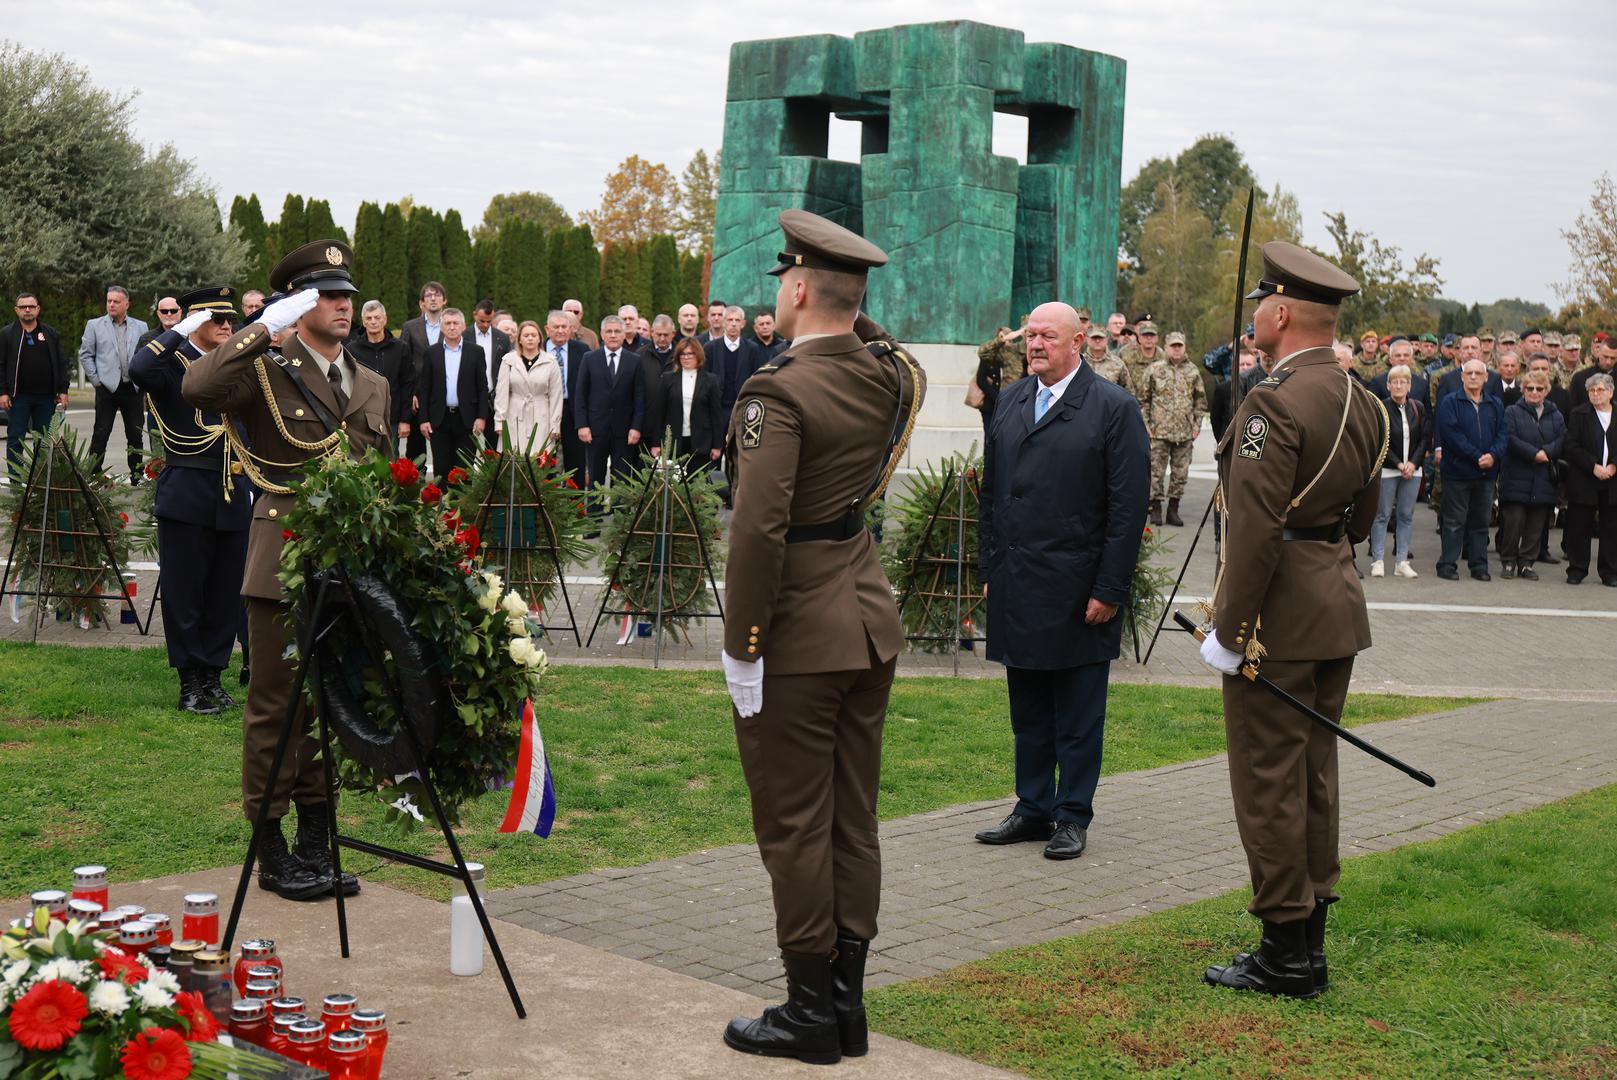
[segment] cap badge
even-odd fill
[[[342,253],[339,248],[333,245],[328,247],[324,253],[327,263],[333,266],[341,266],[343,261]]]

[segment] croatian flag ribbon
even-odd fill
[[[543,838],[549,835],[555,818],[556,804],[554,784],[532,700],[526,699],[522,709],[520,749],[508,809],[499,829],[500,833],[531,832]]]

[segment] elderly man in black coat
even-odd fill
[[[1137,402],[1128,392],[1098,376],[1080,357],[1082,339],[1076,310],[1063,303],[1047,303],[1031,313],[1026,333],[1029,376],[1003,390],[986,441],[979,513],[981,566],[988,600],[988,658],[1006,664],[1018,803],[1001,824],[975,836],[989,845],[1040,839],[1048,859],[1072,859],[1084,852],[1100,770],[1109,663],[1119,655],[1123,621],[1119,609],[1127,602],[1146,519],[1149,490],[1149,444]]]

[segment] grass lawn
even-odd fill
[[[243,856],[247,829],[240,813],[240,713],[198,718],[173,709],[177,688],[162,650],[2,644],[0,655],[0,898],[63,884],[75,864],[101,861],[124,881],[231,864]],[[558,823],[550,839],[496,833],[507,800],[496,794],[466,808],[460,837],[467,856],[488,862],[491,888],[504,888],[751,840],[750,814],[721,673],[676,672],[624,667],[558,667],[547,676],[538,706],[558,792]],[[1013,786],[1004,682],[927,677],[898,680],[889,709],[880,809],[886,819],[1009,794]],[[1220,705],[1214,690],[1118,685],[1111,689],[1104,771],[1123,772],[1205,757],[1223,751]],[[420,853],[438,852],[444,845],[421,832],[395,842],[381,827],[380,804],[348,797],[343,804],[344,830]],[[1348,723],[1362,723],[1448,709],[1465,700],[1358,695],[1350,704]],[[354,871],[431,895],[447,895],[446,879],[349,855]],[[224,684],[237,690],[233,671]]]
[[[1204,987],[1201,970],[1256,942],[1258,923],[1243,912],[1251,892],[1233,893],[1079,936],[1010,951],[932,978],[880,989],[868,997],[873,1025],[890,1034],[1038,1077],[1166,1076],[1183,1077],[1435,1077],[1464,1076],[1617,1077],[1617,785],[1408,848],[1348,860],[1327,933],[1331,989],[1313,1002],[1290,1002]]]

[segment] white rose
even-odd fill
[[[180,989],[178,979],[169,971],[152,967],[147,982],[171,993],[177,993]]]
[[[521,617],[527,615],[529,610],[525,602],[517,592],[513,590],[505,595],[501,605],[509,616]]]
[[[526,636],[512,638],[508,646],[509,655],[512,661],[519,664],[526,665],[534,650],[530,639]]]
[[[491,571],[485,571],[481,576],[486,586],[495,593],[498,594],[503,591],[503,582],[498,573]]]
[[[541,649],[537,647],[530,647],[530,653],[525,662],[528,668],[538,671],[542,671],[547,664],[547,658],[545,652]]]
[[[162,1009],[171,1007],[174,1003],[174,995],[149,981],[144,981],[135,988],[135,994],[143,1009]]]
[[[524,637],[528,636],[528,631],[525,619],[520,616],[512,615],[507,617],[506,622],[506,627],[509,634],[514,637],[520,636]]]
[[[88,1000],[92,1010],[113,1016],[120,1016],[129,1008],[130,998],[125,987],[120,982],[104,980],[97,983],[90,993]]]
[[[5,969],[3,978],[6,986],[11,987],[19,985],[24,975],[30,970],[31,962],[25,958],[16,961]]]
[[[478,604],[484,611],[492,613],[499,609],[499,594],[498,590],[494,588],[489,588],[478,600]]]

